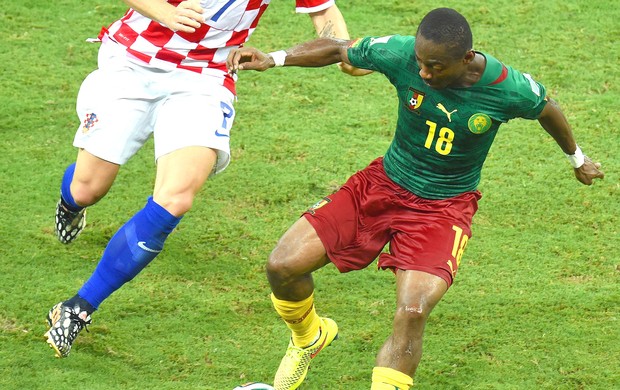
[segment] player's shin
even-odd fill
[[[319,332],[320,323],[320,319],[314,307],[314,294],[309,297],[299,302],[279,300],[275,295],[271,294],[271,298],[276,311],[285,322],[287,326],[292,332],[293,344],[300,347],[308,346],[314,342]]]
[[[149,198],[145,207],[137,213],[117,231],[108,244],[100,261],[90,279],[83,285],[78,294],[90,303],[93,307],[98,308],[102,301],[127,282],[131,280],[143,269],[162,251],[164,243],[168,236],[180,221],[181,217],[176,217]]]

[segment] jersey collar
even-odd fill
[[[475,54],[479,54],[485,57],[486,61],[485,69],[480,79],[474,86],[483,86],[499,84],[501,82],[507,77],[508,71],[505,65],[495,58],[493,56],[479,52]]]

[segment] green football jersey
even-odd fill
[[[385,75],[396,89],[399,100],[398,117],[395,135],[384,157],[384,168],[390,178],[404,188],[423,198],[436,199],[446,199],[476,189],[480,180],[481,169],[500,125],[514,118],[536,119],[545,106],[545,88],[530,76],[506,66],[490,55],[478,52],[486,58],[486,67],[479,81],[471,87],[436,90],[425,84],[419,74],[420,69],[415,58],[414,47],[415,37],[394,35],[385,37],[368,37],[357,40],[348,50],[348,58],[354,66],[379,72]]]

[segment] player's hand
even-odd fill
[[[589,157],[585,156],[585,160],[583,165],[578,168],[574,168],[574,172],[577,179],[582,183],[586,185],[593,185],[593,180],[597,178],[602,179],[604,178],[604,173],[600,170],[601,164],[597,162],[593,162]]]
[[[339,68],[342,72],[352,76],[364,76],[369,74],[373,72],[370,70],[358,68],[346,63],[341,62],[337,64]]]
[[[271,56],[254,48],[239,48],[231,50],[226,61],[228,71],[232,74],[235,73],[239,70],[250,70],[263,71],[275,66],[275,62]]]
[[[186,0],[179,3],[177,7],[169,7],[170,11],[164,15],[164,16],[160,22],[173,31],[178,31],[186,33],[192,33],[196,31],[204,21],[203,13],[203,9],[200,5],[200,0]]]

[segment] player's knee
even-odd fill
[[[155,202],[172,214],[179,217],[187,213],[192,207],[194,198],[193,195],[182,193],[171,195],[165,195],[160,193],[153,196]]]
[[[425,323],[430,313],[430,309],[425,306],[425,305],[417,303],[411,303],[409,304],[403,304],[398,307],[395,314],[395,323],[398,323],[406,327],[410,327],[423,326]]]
[[[271,253],[268,259],[266,267],[266,271],[269,278],[275,280],[280,280],[284,281],[294,276],[294,272],[289,263],[283,251],[277,246]]]
[[[86,183],[77,181],[71,185],[71,194],[74,200],[78,205],[86,207],[92,205],[96,203],[104,197],[107,193],[109,188],[101,188],[97,186],[90,183]]]

